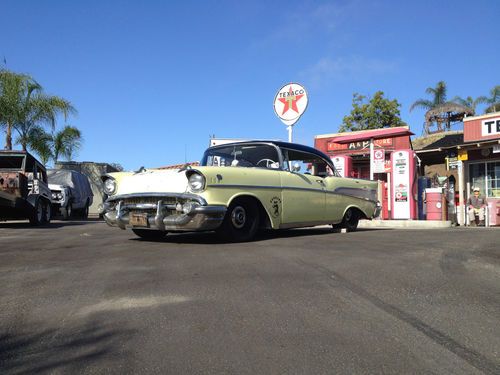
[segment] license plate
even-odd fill
[[[135,213],[131,212],[129,217],[129,221],[130,225],[138,227],[148,227],[148,223],[147,214],[139,213]]]

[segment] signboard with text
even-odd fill
[[[352,151],[361,150],[359,151],[365,150],[369,150],[370,144],[370,140],[361,141],[346,143],[337,143],[333,140],[327,144],[328,151],[345,150],[354,150]],[[393,138],[385,138],[379,139],[374,140],[374,144],[375,148],[391,148],[393,145]]]

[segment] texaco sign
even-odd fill
[[[304,87],[296,83],[289,83],[281,88],[277,93],[274,100],[274,110],[277,115],[285,125],[290,126],[294,125],[305,111],[307,107],[308,101],[307,93]]]

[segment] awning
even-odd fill
[[[337,137],[331,139],[330,142],[338,143],[342,144],[365,140],[386,138],[390,137],[401,136],[410,136],[415,134],[405,128],[385,128],[381,129],[377,129],[360,132],[355,133]]]

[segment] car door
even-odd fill
[[[289,150],[282,150],[284,157],[284,169],[281,173],[282,195],[282,223],[286,226],[291,226],[295,225],[299,226],[314,223],[322,223],[324,220],[326,197],[323,177],[311,175],[306,168],[309,160],[310,156],[304,153],[299,153]],[[300,168],[296,167],[298,163]]]

